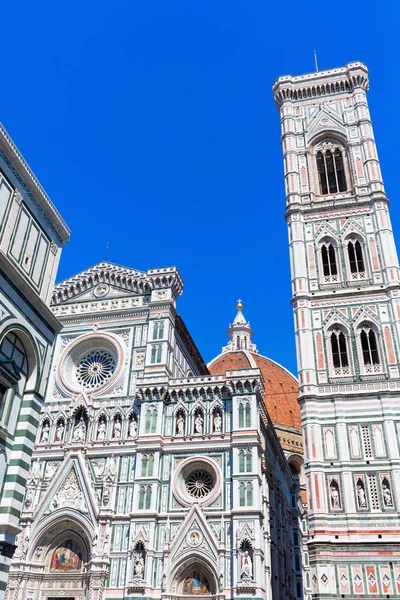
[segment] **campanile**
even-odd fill
[[[399,520],[400,498],[400,386],[399,363],[400,335],[400,298],[399,265],[367,100],[368,70],[364,64],[356,62],[339,68],[297,76],[280,76],[273,85],[274,100],[280,112],[286,195],[286,217],[288,229],[301,411],[305,445],[305,471],[307,483],[309,522],[309,549],[313,598],[386,597],[400,594],[400,539]]]

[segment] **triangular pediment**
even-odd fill
[[[324,131],[328,132],[330,131],[339,133],[345,137],[346,133],[345,127],[341,121],[339,116],[328,108],[324,106],[324,107],[315,112],[307,124],[307,141],[309,141],[316,135]]]
[[[179,530],[175,536],[171,544],[171,561],[175,563],[183,559],[188,555],[199,554],[215,562],[218,556],[218,542],[207,522],[206,518],[203,511],[199,505],[195,504],[188,513]]]
[[[108,299],[112,293],[119,297],[126,295],[132,296],[150,294],[153,289],[164,289],[170,287],[176,296],[181,295],[183,288],[183,283],[177,268],[173,266],[151,269],[146,272],[107,262],[101,262],[57,284],[54,289],[52,299],[52,306],[74,302],[78,299],[88,299],[95,300]]]
[[[68,511],[77,512],[85,516],[94,523],[99,509],[92,485],[91,478],[81,455],[67,457],[58,469],[52,481],[40,501],[35,511],[34,515],[37,522],[43,517],[58,511]]]
[[[62,281],[55,286],[52,302],[53,305],[61,303],[66,304],[79,301],[101,301],[102,299],[119,298],[126,296],[142,295],[151,291],[146,272],[113,263],[106,262],[102,262],[80,272],[69,278]]]

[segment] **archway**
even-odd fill
[[[187,597],[201,597],[210,598],[215,596],[218,592],[218,584],[216,574],[209,564],[201,557],[196,555],[191,557],[178,566],[173,574],[170,589],[171,595],[178,598]]]
[[[24,530],[22,534],[23,538],[17,549],[12,566],[12,583],[19,579],[20,583],[16,591],[9,583],[8,594],[18,600],[23,600],[30,597],[40,600],[48,600],[54,598],[65,600],[84,600],[93,577],[91,566],[93,539],[94,534],[85,517],[81,515],[76,517],[72,514],[64,514],[54,518],[47,518],[38,531],[32,531]],[[25,565],[27,561],[30,565],[30,570],[26,571]]]

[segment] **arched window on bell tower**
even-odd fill
[[[341,377],[352,376],[353,373],[347,331],[340,325],[333,325],[328,331],[327,335],[328,347],[328,353],[330,369],[330,377]]]
[[[342,281],[338,247],[336,240],[332,237],[326,236],[318,242],[319,256],[318,260],[319,264],[319,268],[320,282],[323,284],[336,284]]]
[[[356,329],[356,333],[359,355],[359,360],[361,375],[369,376],[383,373],[383,370],[381,344],[378,330],[376,326],[368,322],[364,322]]]
[[[322,142],[318,147],[316,153],[316,164],[318,180],[318,188],[317,193],[320,195],[331,195],[347,191],[347,185],[345,169],[344,152],[344,148],[340,144],[331,142]]]
[[[367,278],[367,271],[365,249],[365,243],[362,237],[356,234],[350,234],[344,241],[344,254],[348,281],[359,281]]]

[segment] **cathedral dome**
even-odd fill
[[[301,423],[300,408],[298,402],[298,383],[295,377],[282,366],[270,359],[254,352],[242,350],[224,352],[218,356],[209,363],[208,367],[211,374],[220,374],[230,370],[253,368],[260,368],[264,379],[265,390],[264,401],[271,419],[276,424],[299,429],[301,428]]]
[[[211,374],[221,374],[230,370],[253,368],[260,368],[264,379],[265,391],[264,401],[272,422],[280,429],[301,429],[301,418],[300,407],[298,403],[298,383],[295,377],[284,367],[272,360],[259,354],[251,340],[252,333],[249,322],[245,318],[242,311],[242,304],[239,299],[237,306],[238,312],[234,321],[228,328],[229,343],[223,349],[222,353],[209,362],[208,367]]]

